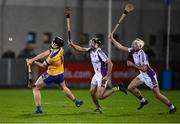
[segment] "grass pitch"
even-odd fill
[[[93,112],[94,106],[91,100],[90,95],[87,89],[85,90],[72,90],[76,97],[81,99],[84,101],[84,105],[80,108],[76,108],[74,104],[70,100],[65,97],[61,91],[54,89],[45,89],[41,90],[42,98],[42,109],[44,113],[40,115],[32,114],[35,110],[34,102],[33,100],[32,91],[28,89],[16,89],[10,90],[4,89],[0,89],[0,123],[9,123],[13,122],[22,123],[20,122],[28,123],[40,123],[38,122],[46,123],[52,123],[50,122],[57,123],[112,123],[141,122],[145,123],[146,122],[152,123],[156,122],[161,123],[176,122],[180,122],[180,112],[178,110],[176,114],[170,115],[166,112],[168,111],[167,107],[154,98],[152,92],[148,90],[142,91],[142,94],[149,100],[149,104],[141,110],[136,109],[139,103],[137,99],[129,93],[125,95],[119,92],[115,93],[107,99],[100,101],[101,107],[102,105],[103,114],[98,114]],[[164,94],[180,109],[180,91],[163,91],[163,95]]]

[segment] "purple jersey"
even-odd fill
[[[133,49],[132,48],[128,48],[128,50],[130,53],[129,54],[131,55],[128,56],[128,60],[133,62],[134,64],[138,66],[147,65],[147,72],[142,72],[144,71],[139,70],[141,74],[147,75],[146,74],[153,80],[154,80],[155,71],[150,67],[149,63],[148,58],[145,52],[141,49],[137,51],[133,51]]]
[[[90,48],[86,48],[86,49],[89,53],[90,54],[91,62],[93,66],[94,70],[96,74],[100,74],[104,77],[105,76],[107,72],[106,67],[106,63],[105,63],[108,59],[108,58],[105,53],[101,50],[101,48],[96,49],[96,51],[91,50]]]

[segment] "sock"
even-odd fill
[[[168,107],[171,107],[172,104],[170,103],[169,102]]]
[[[40,106],[36,106],[36,111],[41,111],[41,107]]]
[[[144,97],[139,101],[144,102],[146,101]]]
[[[139,102],[145,102],[145,98],[141,96],[136,97],[141,101]]]
[[[172,104],[170,104],[168,105],[170,109],[174,109],[176,107]]]
[[[75,103],[79,100],[76,99],[74,99],[73,102]]]
[[[137,97],[140,101],[143,97],[141,95]]]

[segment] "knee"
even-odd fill
[[[32,88],[33,93],[36,93],[40,92],[40,88],[38,88],[37,86]]]
[[[160,98],[157,96],[159,95],[155,93],[154,96],[156,98]]]
[[[95,90],[89,90],[90,93],[93,97],[95,94]]]
[[[31,88],[33,89],[31,90],[35,91],[40,90],[40,89],[37,85]]]
[[[61,83],[59,86],[59,87],[61,90],[65,90],[68,89],[68,88],[65,83]]]
[[[104,98],[103,93],[99,93],[97,97],[99,100],[103,100]]]
[[[99,100],[103,100],[104,99],[103,95],[99,95],[98,98]]]
[[[162,95],[160,93],[156,92],[154,94],[155,98],[159,99],[158,98]]]
[[[66,86],[62,86],[60,89],[64,92],[69,92],[71,90]]]
[[[66,88],[68,87],[64,86],[59,87],[63,90],[68,89]]]
[[[134,88],[132,86],[128,86],[127,90],[128,88],[128,91],[132,91]]]

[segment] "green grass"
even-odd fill
[[[8,90],[4,89],[0,89],[0,123],[15,122],[23,122],[27,123],[32,122],[39,122],[48,123],[52,122],[71,123],[109,123],[140,122],[160,122],[164,123],[173,122],[180,122],[180,112],[178,111],[175,115],[170,115],[166,112],[168,111],[167,107],[154,98],[152,92],[148,90],[142,91],[142,94],[149,100],[149,104],[141,110],[137,110],[136,108],[138,104],[138,100],[130,94],[126,95],[122,94],[123,93],[118,92],[114,94],[110,97],[100,102],[104,113],[102,114],[98,114],[93,112],[94,106],[91,100],[88,90],[72,90],[75,95],[83,100],[84,100],[84,105],[80,108],[76,108],[72,102],[65,97],[61,91],[54,89],[48,90],[46,89],[42,90],[42,109],[45,114],[39,115],[31,114],[34,112],[35,108],[31,90],[23,89]],[[176,104],[177,108],[180,108],[180,91],[162,91],[166,96]]]

